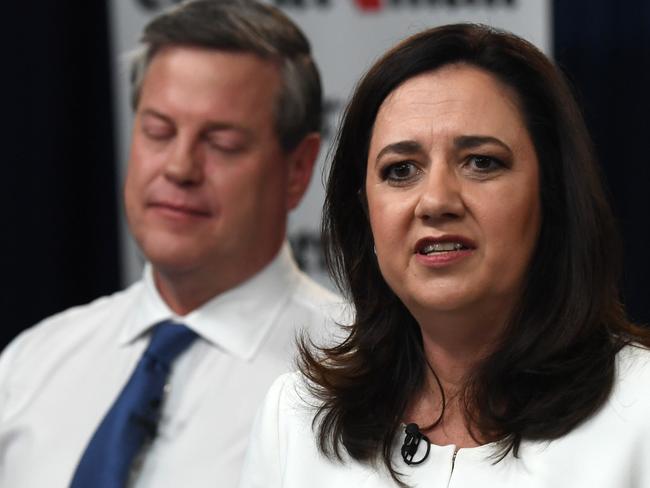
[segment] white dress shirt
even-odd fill
[[[99,423],[127,381],[146,346],[151,327],[163,319],[178,319],[201,336],[174,364],[158,434],[146,453],[134,483],[135,487],[234,487],[237,483],[254,414],[273,380],[293,366],[295,331],[305,328],[319,335],[341,317],[342,301],[312,281],[297,269],[287,243],[273,262],[245,283],[217,297],[184,317],[178,317],[164,304],[155,287],[150,266],[146,267],[143,279],[126,290],[51,317],[23,333],[7,347],[0,358],[0,486],[10,488],[55,488],[68,486],[79,459]]]
[[[617,377],[613,392],[599,411],[568,434],[556,440],[543,442],[522,442],[518,458],[509,455],[497,464],[489,457],[495,452],[493,443],[474,448],[431,445],[430,454],[422,464],[408,467],[401,458],[400,451],[404,436],[397,436],[393,452],[394,466],[405,475],[402,479],[412,487],[465,488],[650,488],[650,351],[635,347],[626,347],[617,356]],[[326,459],[318,450],[312,428],[313,406],[319,404],[305,389],[299,373],[287,373],[274,383],[256,419],[239,488],[379,488],[396,486],[383,465],[374,468],[350,459],[346,454],[341,462]],[[415,460],[420,459],[426,448],[421,442]]]

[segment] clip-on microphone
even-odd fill
[[[420,432],[418,425],[414,423],[411,423],[406,426],[405,431],[406,435],[401,450],[401,454],[404,461],[407,465],[417,465],[422,463],[429,455],[431,443],[427,436]],[[426,451],[423,457],[416,461],[412,460],[417,452],[419,444],[423,439],[426,443]]]

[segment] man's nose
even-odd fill
[[[178,185],[184,186],[197,184],[201,182],[203,178],[203,166],[196,146],[190,138],[184,139],[179,137],[170,152],[165,165],[165,174],[166,178]]]
[[[464,215],[465,210],[459,177],[453,166],[443,162],[432,163],[421,187],[421,191],[419,197],[415,210],[415,216],[423,220],[430,221],[457,219]]]

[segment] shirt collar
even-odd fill
[[[278,255],[262,270],[242,284],[215,297],[197,309],[184,316],[179,316],[170,309],[159,294],[154,282],[152,267],[148,262],[145,266],[140,296],[136,298],[135,310],[120,336],[120,344],[131,343],[160,321],[170,319],[183,323],[213,345],[245,360],[249,360],[254,356],[274,321],[290,297],[299,280],[299,272],[288,243],[285,241]]]

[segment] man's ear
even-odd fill
[[[291,210],[298,206],[309,185],[320,147],[321,139],[318,133],[314,132],[306,135],[302,140],[290,153],[288,157],[288,165],[287,204],[287,210]]]

